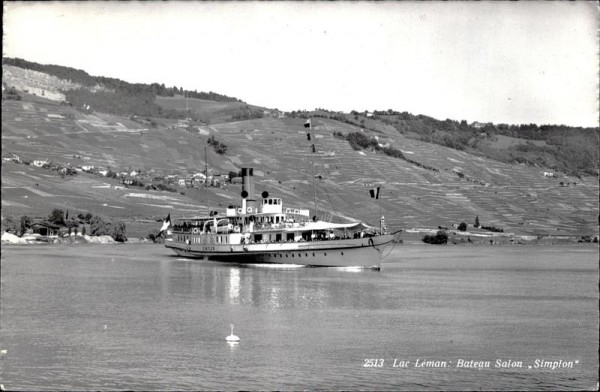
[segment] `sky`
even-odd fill
[[[599,125],[598,99],[599,57],[598,49],[599,15],[598,2],[436,2],[42,2],[5,2],[3,6],[3,55],[45,64],[56,64],[81,69],[92,75],[118,78],[133,83],[162,83],[190,90],[212,91],[241,99],[250,104],[288,111],[321,108],[338,111],[393,110],[428,115],[435,118],[513,124],[560,124],[591,127]]]

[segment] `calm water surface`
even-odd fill
[[[159,245],[83,245],[2,247],[0,347],[2,351],[0,381],[7,390],[118,390],[279,389],[476,390],[595,389],[598,383],[598,248],[590,246],[528,247],[397,246],[386,259],[381,271],[296,267],[242,266],[181,259]],[[456,367],[460,361],[490,361],[490,368],[474,369]],[[535,368],[535,359],[567,363],[567,368]],[[241,343],[231,346],[225,340],[232,322]],[[522,366],[514,368],[493,368],[498,359]],[[416,361],[428,361],[440,367],[415,367]],[[377,359],[381,367],[365,367],[366,359]],[[394,361],[410,361],[407,368],[394,367]]]

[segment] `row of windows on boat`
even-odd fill
[[[235,219],[227,219],[224,223],[220,221],[220,229],[224,225],[230,224],[238,227],[249,224],[251,221],[255,224],[254,229],[265,229],[283,227],[292,227],[296,224],[303,224],[307,222],[301,219],[298,221],[293,218],[286,218],[285,215],[273,215],[271,216],[251,216]],[[206,221],[195,221],[191,222],[185,222],[182,224],[176,224],[172,227],[174,231],[186,231],[195,228],[203,228]],[[213,222],[213,220],[209,220],[208,222]]]
[[[333,235],[333,233],[319,232],[314,232],[306,231],[297,236],[297,233],[286,233],[284,240],[283,233],[271,234],[256,234],[252,235],[248,238],[242,236],[240,244],[273,243],[282,243],[318,241],[337,240],[342,239],[359,238],[363,237],[363,233],[355,232],[353,236],[348,235],[340,236]],[[173,239],[178,242],[184,242],[190,244],[229,244],[229,236],[225,235],[199,236],[176,234]]]
[[[294,258],[295,254],[291,252],[288,253],[281,253],[275,254],[272,256],[283,258],[285,254],[286,259],[288,257],[290,257]],[[302,253],[298,253],[298,258],[301,258],[302,257]],[[323,256],[327,256],[327,252],[323,252],[322,254]],[[314,252],[312,252],[312,256],[315,257],[316,257],[316,253]],[[305,253],[305,257],[309,257],[309,253]],[[344,253],[345,252],[341,252],[342,257]]]
[[[262,200],[262,204],[265,205],[282,205],[282,199],[278,198],[263,198]],[[231,208],[236,209],[241,207],[238,205],[229,205],[228,208],[233,209]]]

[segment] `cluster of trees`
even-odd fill
[[[215,139],[213,135],[211,135],[207,140],[207,144],[211,145],[213,147],[214,151],[221,155],[222,155],[226,154],[227,150],[227,145],[224,144]]]
[[[171,97],[178,95],[182,95],[186,97],[220,102],[244,102],[237,98],[236,98],[210,91],[208,92],[199,92],[196,90],[185,90],[181,87],[174,86],[172,87],[166,87],[164,83],[160,84],[156,83],[149,84],[149,91],[158,96]]]
[[[447,244],[448,238],[447,232],[443,230],[439,230],[435,235],[425,235],[422,240],[422,241],[429,244]]]
[[[481,229],[493,232],[504,232],[504,230],[500,228],[498,228],[494,226],[480,226]]]
[[[5,100],[19,100],[19,102],[22,98],[14,86],[12,86],[3,91],[2,95],[2,99]]]
[[[69,234],[71,234],[72,230],[77,228],[81,225],[89,225],[90,229],[90,235],[94,236],[107,235],[111,236],[116,242],[124,242],[127,240],[126,233],[126,226],[124,222],[118,222],[106,221],[101,217],[97,215],[92,215],[90,212],[86,213],[80,213],[75,216],[69,217],[69,211],[65,211],[61,209],[55,208],[48,216],[47,221],[52,224],[61,228],[67,228]],[[24,215],[20,219],[20,232],[22,236],[31,226],[33,222],[29,216]],[[82,234],[87,234],[85,231],[86,226],[82,226]]]
[[[147,190],[151,190],[166,191],[175,193],[179,192],[174,188],[170,187],[169,185],[165,185],[165,184],[160,183],[158,184],[154,184],[146,185],[145,188]]]
[[[333,135],[338,138],[348,141],[353,149],[359,151],[365,149],[379,150],[380,148],[378,141],[374,138],[370,138],[362,133],[358,132],[352,132],[345,135],[341,132],[335,131]]]
[[[360,132],[352,132],[346,135],[345,136],[342,132],[334,131],[333,136],[348,141],[353,149],[359,151],[363,149],[368,149],[383,153],[388,156],[404,160],[409,163],[423,168],[428,170],[439,171],[438,169],[421,163],[408,158],[398,149],[391,147],[382,147],[376,139],[372,137],[370,138],[362,133]]]
[[[234,171],[229,171],[228,175],[230,182],[233,178],[237,177],[241,177],[242,175],[242,174],[241,170],[236,172]]]
[[[372,118],[393,126],[400,132],[424,141],[433,143],[459,150],[468,150],[506,163],[521,163],[529,165],[547,167],[576,176],[583,174],[594,175],[598,174],[599,147],[598,128],[571,127],[563,125],[549,125],[523,124],[519,125],[497,124],[488,123],[480,127],[474,127],[463,120],[459,122],[449,119],[442,121],[424,115],[413,115],[406,112],[400,113],[392,111],[382,112],[376,111]],[[545,141],[547,145],[537,145],[533,143],[518,144],[505,149],[496,149],[482,146],[481,141],[501,135],[529,140]]]
[[[247,105],[244,106],[244,107],[234,111],[232,115],[232,119],[237,121],[253,119],[263,118],[264,114],[262,110],[253,108]]]
[[[181,112],[174,109],[166,109],[162,107],[155,102],[155,96],[148,93],[133,94],[122,91],[99,91],[93,92],[84,88],[65,91],[65,95],[67,100],[75,107],[83,107],[88,105],[94,110],[124,116],[134,115],[144,117],[183,118],[193,115],[187,112]]]
[[[504,230],[500,228],[498,228],[494,226],[485,226],[480,224],[479,218],[477,215],[475,219],[474,226],[476,228],[480,228],[480,229],[489,231],[494,232],[504,232]]]
[[[216,93],[211,91],[207,92],[197,92],[196,90],[192,91],[180,89],[180,94],[187,96],[189,98],[193,98],[213,101],[220,102],[244,102],[237,98],[224,95]]]
[[[599,157],[597,139],[588,138],[584,132],[583,134],[566,139],[563,145],[555,139],[549,139],[545,142],[552,144],[546,145],[536,145],[529,141],[524,144],[520,144],[509,147],[505,153],[509,156],[503,158],[509,162],[523,163],[532,166],[537,166],[548,167],[555,170],[562,171],[569,175],[578,176],[581,174],[594,175],[598,175],[598,161]]]

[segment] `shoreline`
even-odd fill
[[[2,236],[1,242],[2,246],[23,246],[40,245],[44,246],[57,245],[74,245],[97,244],[105,245],[142,244],[160,244],[160,242],[154,242],[146,238],[132,238],[122,242],[115,241],[112,237],[107,235],[99,236],[78,235],[67,237],[50,237],[50,238],[35,236],[25,236],[21,237],[5,232]]]

